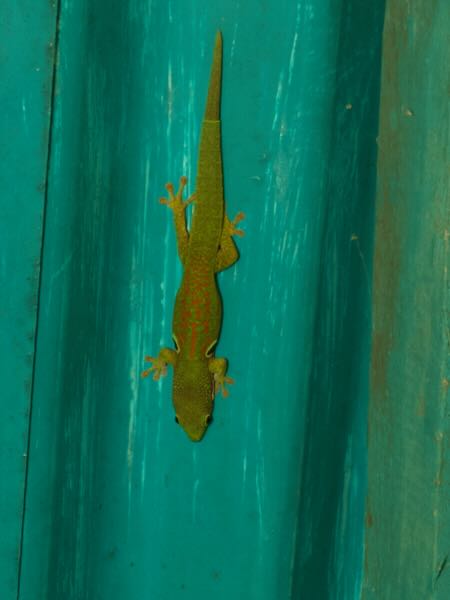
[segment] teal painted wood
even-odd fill
[[[20,600],[87,599],[131,600],[192,598],[353,599],[359,596],[365,487],[365,419],[374,155],[378,93],[377,80],[382,2],[365,9],[366,26],[358,2],[310,3],[219,2],[206,8],[203,2],[61,2],[59,58],[42,281],[22,576]],[[237,380],[229,400],[217,399],[214,424],[201,444],[192,444],[174,423],[169,378],[157,384],[139,379],[143,356],[170,342],[171,312],[180,274],[170,214],[157,202],[166,182],[187,174],[192,191],[201,116],[203,111],[214,33],[219,26],[224,36],[223,144],[228,212],[246,211],[246,238],[240,243],[241,261],[219,279],[226,311],[219,352],[230,359],[230,374]]]
[[[388,0],[384,40],[381,115],[380,125],[374,285],[374,322],[369,421],[369,467],[364,600],[430,599],[443,600],[450,597],[450,572],[448,565],[450,531],[448,391],[449,372],[448,351],[448,315],[449,303],[448,270],[450,189],[449,182],[449,110],[448,97],[450,52],[448,42],[450,15],[446,1],[428,2],[419,0],[408,4]]]
[[[323,146],[321,160],[325,162],[324,186],[319,195],[323,217],[322,229],[319,235],[320,245],[310,257],[317,272],[317,290],[314,296],[314,326],[311,344],[312,357],[309,387],[305,398],[304,447],[298,514],[299,539],[293,570],[292,599],[360,599],[361,582],[362,532],[361,501],[366,491],[366,438],[372,257],[376,146],[380,75],[380,52],[385,3],[343,3],[339,17],[339,38],[333,51],[333,82],[328,90],[328,121],[320,131],[321,143],[329,136],[327,152]],[[310,82],[317,82],[317,74],[310,73]],[[312,165],[318,157],[313,154],[310,158]],[[337,23],[330,21],[328,32]]]
[[[26,467],[37,308],[37,304],[47,163],[55,29],[55,11],[50,2],[38,3],[28,0],[19,3],[3,2],[0,6],[1,52],[0,71],[0,194],[0,415],[0,597],[4,600],[16,600],[18,591]]]

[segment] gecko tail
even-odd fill
[[[220,31],[217,31],[215,41],[211,70],[210,80],[206,104],[204,119],[207,121],[216,121],[220,120],[220,107],[221,89],[222,67],[222,35]]]

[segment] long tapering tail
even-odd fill
[[[222,36],[219,30],[216,35],[215,42],[208,93],[207,97],[204,120],[209,121],[216,121],[220,120],[220,108],[221,88],[222,66]]]

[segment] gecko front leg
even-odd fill
[[[195,200],[195,192],[184,201],[182,197],[183,195],[183,191],[187,183],[187,178],[183,176],[180,179],[180,183],[179,188],[176,194],[174,192],[174,187],[172,183],[167,183],[165,187],[168,192],[169,198],[160,197],[160,203],[165,205],[173,211],[175,228],[177,241],[178,254],[183,265],[185,264],[185,259],[187,255],[189,236],[186,224],[186,208]]]
[[[221,390],[223,397],[227,397],[229,395],[229,391],[226,389],[225,384],[229,384],[230,385],[234,384],[234,380],[226,375],[227,367],[227,360],[224,358],[219,358],[213,357],[209,359],[208,365],[209,371],[213,374],[214,382],[214,394],[217,395]]]
[[[177,353],[175,350],[168,348],[162,348],[159,353],[158,357],[145,356],[144,361],[152,363],[152,366],[146,369],[140,374],[142,378],[148,377],[153,371],[153,379],[158,381],[160,377],[164,377],[167,373],[167,365],[170,364],[173,366],[175,366],[177,358]]]

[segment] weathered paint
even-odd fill
[[[450,596],[450,571],[446,565],[450,550],[450,519],[448,395],[449,365],[448,359],[449,303],[448,271],[450,198],[449,191],[449,80],[450,48],[449,44],[450,16],[447,0],[400,2],[388,0],[384,38],[379,149],[373,308],[374,313],[369,422],[369,483],[367,504],[364,600],[447,600]]]
[[[28,433],[31,405],[38,291],[45,197],[56,19],[54,8],[46,1],[24,0],[20,2],[0,2],[1,57],[0,63],[0,328],[0,599],[5,600],[16,600],[19,580],[22,523],[28,448]]]

